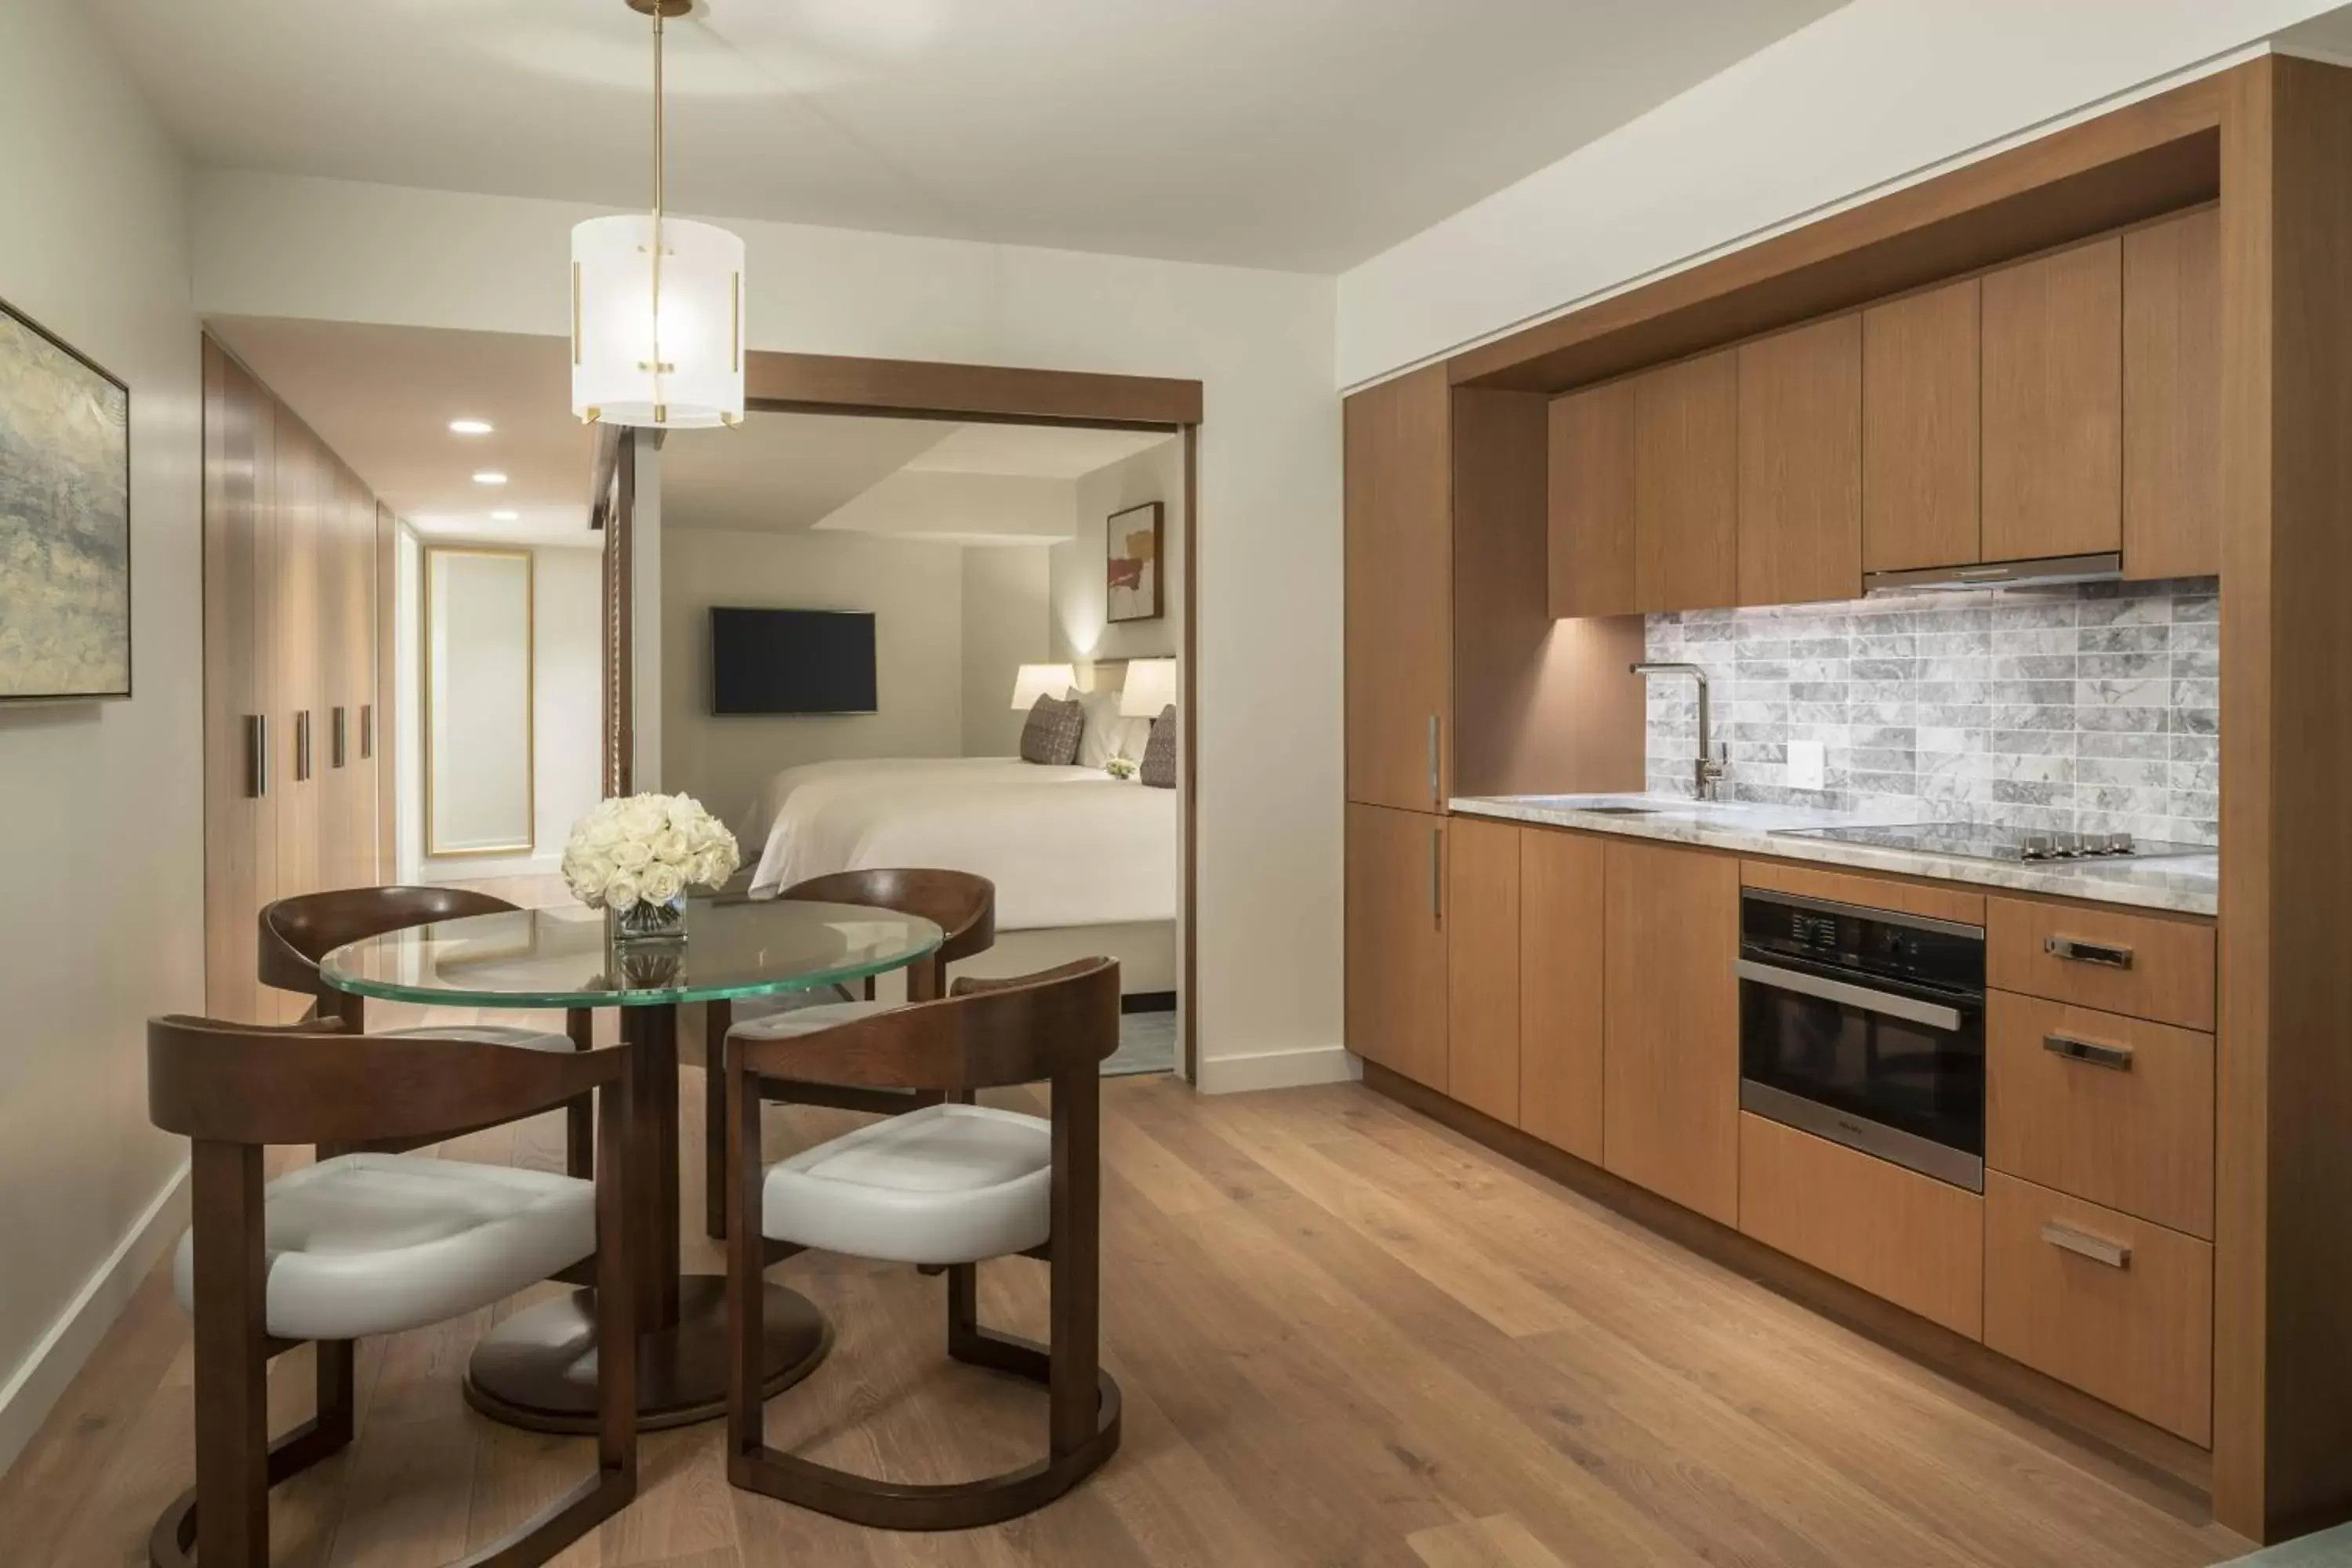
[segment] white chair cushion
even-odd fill
[[[766,1040],[798,1037],[891,1010],[897,1004],[876,1001],[856,1000],[828,1003],[761,1015],[747,1019],[740,1019],[730,1028],[730,1037]]]
[[[508,1026],[477,1024],[448,1026],[425,1026],[371,1032],[393,1037],[433,1037],[502,1046],[531,1050],[570,1052],[578,1048],[568,1035]]]
[[[427,1326],[488,1306],[590,1256],[595,1249],[593,1184],[553,1173],[404,1154],[354,1153],[297,1169],[269,1183],[264,1191],[267,1331],[285,1339],[344,1340]],[[174,1262],[174,1288],[183,1307],[192,1307],[194,1247],[192,1232],[182,1238]]]
[[[770,1167],[763,1184],[762,1231],[768,1237],[838,1254],[918,1264],[966,1263],[1024,1252],[1045,1243],[1050,1236],[1051,1127],[1041,1119],[990,1108],[947,1103],[872,1123]]]

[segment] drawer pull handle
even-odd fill
[[[2133,1249],[2127,1245],[2091,1234],[2057,1222],[2047,1222],[2040,1228],[2042,1239],[2053,1247],[2114,1268],[2129,1269]]]
[[[2045,939],[2044,949],[2052,956],[2063,960],[2120,970],[2131,970],[2135,954],[2130,947],[2088,942],[2075,939],[2053,936]]]
[[[2132,1047],[2055,1035],[2044,1037],[2043,1046],[2046,1050],[2063,1058],[2093,1066],[2127,1072],[2133,1069],[2135,1054]]]

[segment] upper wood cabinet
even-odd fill
[[[1604,1155],[1604,842],[1591,836],[1526,828],[1520,833],[1519,931],[1519,1124],[1524,1131],[1589,1163],[1601,1164]]]
[[[1455,817],[1447,823],[1447,1089],[1452,1098],[1508,1125],[1520,1124],[1522,1032],[1521,985],[1521,841],[1527,831],[1505,823]]]
[[[1344,637],[1347,796],[1349,800],[1423,811],[1442,807],[1450,777],[1452,650],[1449,385],[1442,363],[1347,398],[1344,414]]]
[[[1981,279],[1982,435],[1981,557],[1995,562],[2119,551],[2122,545],[2122,242],[2112,237],[1990,273]]]
[[[1549,605],[1553,618],[1617,616],[1636,609],[1634,552],[1634,384],[1622,381],[1554,399],[1549,405]]]
[[[2128,578],[2148,579],[2219,574],[2221,567],[2221,347],[2220,222],[2218,209],[2209,209],[2131,232],[2123,238],[2123,566]]]
[[[1352,803],[1345,807],[1345,1044],[1354,1053],[1442,1092],[1449,1089],[1445,892],[1447,818]]]
[[[1606,1039],[1603,1140],[1606,1169],[1726,1225],[1737,1225],[1738,1209],[1738,992],[1735,973],[1739,865],[1728,856],[1612,839],[1605,847],[1604,1005]]]
[[[1633,477],[1635,609],[1654,612],[1730,605],[1738,602],[1737,533],[1738,482],[1738,355],[1727,350],[1653,370],[1633,378],[1634,404]]]
[[[1746,344],[1738,351],[1737,516],[1738,604],[1766,605],[1856,598],[1862,592],[1862,457],[1863,334],[1860,316],[1849,314]]]
[[[1863,464],[1864,568],[1869,573],[1972,563],[1981,559],[1979,513],[1980,413],[1979,284],[1971,279],[1871,308],[1863,313]]]

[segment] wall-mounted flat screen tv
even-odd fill
[[[715,606],[710,610],[713,683],[712,711],[718,715],[858,714],[877,712],[876,620],[872,613]]]

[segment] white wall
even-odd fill
[[[759,348],[1197,378],[1205,383],[1206,417],[1200,450],[1202,657],[1192,675],[1200,703],[1200,1023],[1204,1085],[1213,1088],[1330,1077],[1346,1071],[1340,1041],[1340,605],[1339,406],[1333,394],[1333,280],[1328,278],[752,222],[730,222],[748,245],[750,342]],[[563,268],[570,226],[598,208],[238,172],[201,175],[196,211],[198,305],[210,311],[562,334],[569,330]]]
[[[960,755],[963,742],[963,550],[960,546],[837,532],[740,531],[688,526],[675,514],[664,538],[662,621],[666,789],[691,794],[742,833],[771,775],[786,766],[840,758]],[[866,611],[876,615],[877,712],[868,715],[712,715],[708,614],[713,605]]]
[[[1050,645],[1049,549],[1043,545],[972,546],[962,550],[962,755],[1005,756],[1016,753],[1025,715],[1012,709],[1010,700],[1019,666],[1048,660]]]
[[[134,697],[123,701],[0,709],[0,858],[17,894],[0,925],[0,1468],[9,1463],[158,1253],[184,1224],[184,1142],[152,1129],[147,1118],[143,1022],[151,1014],[203,1009],[201,346],[190,293],[185,171],[81,6],[0,0],[0,141],[16,150],[0,174],[0,295],[131,385]]]
[[[902,469],[885,478],[814,525],[820,531],[849,530],[878,534],[921,537],[947,542],[1010,542],[1027,540],[1048,543],[1068,537],[1074,488],[1071,480],[1029,476]]]
[[[1348,387],[1602,297],[1930,173],[2188,70],[2217,65],[2266,35],[2334,8],[2332,0],[1856,0],[1592,143],[1353,268],[1339,279],[1337,382]]]
[[[1174,656],[1180,652],[1185,560],[1182,522],[1182,442],[1172,439],[1084,476],[1076,483],[1076,537],[1052,551],[1051,583],[1055,659],[1129,658]],[[1168,552],[1162,601],[1165,612],[1160,619],[1107,624],[1106,521],[1110,514],[1150,500],[1164,503],[1163,544]]]

